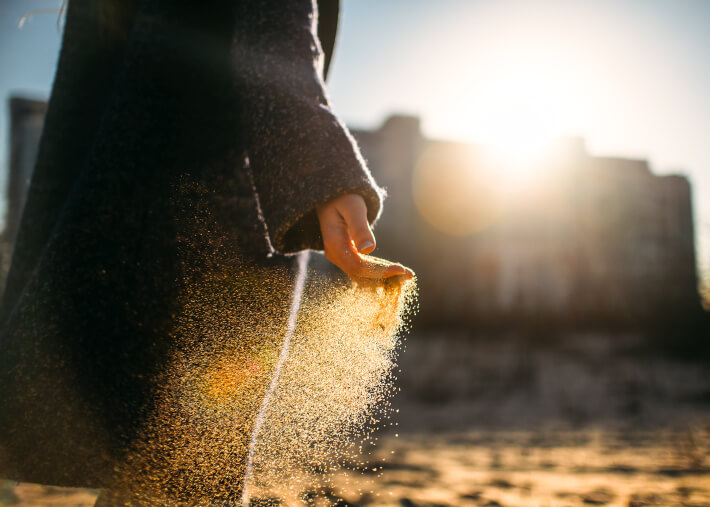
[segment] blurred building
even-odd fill
[[[7,188],[6,192],[7,206],[4,235],[9,242],[13,242],[19,227],[20,220],[37,156],[40,138],[47,109],[47,102],[18,97],[11,97],[9,101],[10,119],[10,161]]]
[[[658,317],[699,312],[690,183],[683,175],[654,176],[645,160],[590,156],[581,138],[561,138],[534,161],[523,162],[517,173],[483,146],[432,140],[421,137],[419,118],[398,116],[389,118],[378,131],[353,131],[377,181],[389,191],[384,214],[377,227],[378,255],[399,260],[414,267],[419,276],[422,320],[442,324],[530,322],[584,324],[647,323]]]
[[[47,106],[47,102],[12,96],[9,100],[10,122],[10,134],[9,139],[10,153],[7,180],[6,195],[5,226],[0,237],[0,294],[4,288],[5,278],[9,266],[13,243],[19,227],[20,220],[36,159]]]
[[[375,131],[352,131],[376,179],[388,192],[383,216],[377,226],[378,255],[403,262],[417,270],[420,287],[421,319],[437,325],[506,324],[511,322],[578,323],[648,322],[650,317],[699,311],[690,184],[684,176],[655,176],[646,161],[589,156],[581,138],[562,139],[517,174],[482,146],[426,139],[421,135],[419,118],[394,115]],[[11,126],[6,225],[3,235],[3,277],[19,223],[38,148],[47,103],[14,97],[10,100]]]

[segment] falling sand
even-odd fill
[[[299,503],[304,490],[325,486],[327,473],[358,461],[358,447],[376,427],[387,423],[398,342],[414,304],[415,282],[399,276],[385,280],[353,283],[327,269],[321,255],[305,253],[289,258],[275,258],[270,265],[235,263],[229,267],[205,270],[209,274],[195,280],[184,295],[175,336],[176,347],[168,367],[156,381],[159,387],[153,416],[122,465],[116,469],[113,491],[123,492],[142,505],[250,505],[275,496],[288,505]]]

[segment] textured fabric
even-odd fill
[[[315,206],[346,192],[362,193],[368,205],[369,219],[374,222],[379,211],[380,196],[368,172],[358,168],[364,166],[352,139],[345,128],[330,111],[320,76],[320,47],[307,18],[296,14],[300,7],[294,2],[273,2],[261,6],[259,25],[254,26],[254,18],[238,16],[244,23],[237,28],[239,52],[236,65],[240,70],[242,95],[250,97],[246,114],[249,124],[249,158],[267,227],[274,247],[280,251],[293,251],[311,247],[320,248]]]
[[[346,192],[357,192],[365,197],[370,221],[376,221],[383,192],[376,186],[346,128],[331,111],[322,81],[322,58],[312,0],[209,0],[70,0],[60,58],[40,148],[2,304],[3,330],[0,345],[0,474],[22,480],[69,485],[100,485],[151,409],[153,383],[174,340],[173,322],[185,287],[219,269],[258,266],[261,272],[289,270],[290,260],[280,254],[322,246],[314,207]],[[274,297],[281,302],[290,289],[283,286]]]

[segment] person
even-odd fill
[[[374,181],[347,129],[331,109],[324,85],[324,58],[332,51],[338,2],[318,2],[326,21],[318,27],[314,0],[69,0],[60,56],[41,142],[1,306],[0,410],[0,475],[17,480],[65,486],[106,487],[116,467],[151,413],[157,388],[149,379],[158,378],[176,338],[175,315],[183,311],[183,296],[189,287],[229,268],[231,273],[260,272],[255,282],[268,287],[270,273],[293,264],[291,254],[306,249],[324,250],[326,257],[354,279],[413,276],[402,264],[378,262],[367,256],[376,246],[371,226],[380,214],[383,192]],[[256,304],[243,303],[241,319],[248,322]],[[289,292],[274,286],[272,293]]]

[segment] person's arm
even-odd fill
[[[378,217],[384,192],[376,185],[347,129],[331,110],[322,79],[322,54],[316,32],[313,2],[309,0],[259,0],[242,3],[242,9],[233,49],[236,75],[246,98],[243,121],[249,134],[248,154],[262,211],[273,246],[280,252],[291,252],[307,248],[325,249],[328,257],[352,276],[382,276],[382,269],[376,272],[367,269],[368,261],[359,257],[356,252],[369,253],[375,246],[369,227]],[[366,242],[368,234],[373,245],[354,247],[350,240]],[[393,268],[393,274],[404,274],[404,269]]]

